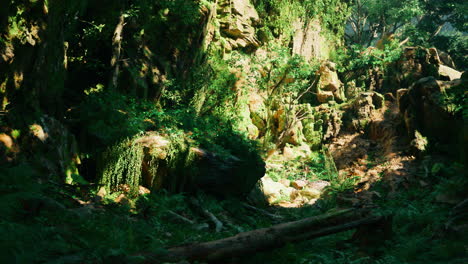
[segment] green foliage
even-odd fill
[[[384,78],[389,77],[388,75],[391,71],[391,65],[402,57],[402,49],[398,44],[398,40],[394,40],[384,46],[383,50],[370,47],[368,48],[358,45],[353,45],[347,49],[336,53],[334,56],[337,59],[338,71],[343,73],[343,82],[346,83],[353,80],[358,88],[362,86],[366,88],[366,84],[370,77],[369,75],[374,73],[374,71],[383,74]]]
[[[347,65],[340,69],[341,71],[345,70],[352,71],[364,69],[369,69],[377,67],[384,69],[388,65],[393,62],[394,62],[400,58],[402,53],[402,49],[398,45],[398,41],[393,41],[388,45],[386,45],[384,50],[376,49],[368,49],[361,46],[355,45],[348,50],[349,52],[344,60]]]
[[[448,110],[448,112],[455,116],[459,116],[463,118],[463,120],[468,120],[468,95],[466,91],[466,87],[463,83],[461,84],[447,89],[442,93],[438,99],[441,106],[442,106]]]
[[[95,93],[90,93],[82,103],[77,114],[77,123],[89,136],[97,141],[93,147],[95,149],[100,150],[124,138],[137,134],[150,128],[154,128],[154,124],[148,120],[156,118],[163,114],[153,105],[144,101],[139,101],[135,98],[130,97],[125,95],[113,92],[97,92]]]
[[[277,96],[282,96],[289,93],[297,95],[305,90],[311,82],[318,67],[318,63],[311,64],[305,61],[303,57],[298,55],[291,55],[290,49],[278,44],[274,43],[267,48],[268,54],[265,58],[261,58],[255,63],[258,67],[254,73],[260,89],[267,92],[268,96],[267,100],[275,100]]]
[[[295,112],[294,108],[299,102],[304,95],[313,91],[315,77],[315,73],[319,66],[318,62],[306,62],[303,57],[296,55],[291,55],[290,50],[276,43],[271,43],[267,48],[268,55],[264,57],[260,57],[255,61],[254,68],[249,77],[255,79],[258,88],[263,96],[266,111],[263,117],[266,122],[266,134],[263,138],[263,145],[264,149],[268,149],[270,145],[283,146],[285,137],[277,134],[274,128],[274,115],[277,110],[283,108],[284,112],[289,114],[285,119],[285,131],[293,126],[299,111]]]
[[[462,32],[457,31],[453,32],[448,32],[440,34],[432,39],[429,43],[430,44],[438,48],[439,50],[447,52],[453,59],[456,66],[459,71],[466,71],[468,68],[468,36]]]
[[[199,116],[204,116],[208,114],[222,116],[227,109],[235,102],[236,89],[242,89],[242,87],[235,87],[235,84],[238,79],[230,69],[234,59],[233,57],[229,62],[216,55],[212,55],[206,62],[195,69],[192,73],[192,86],[188,88],[189,93],[193,93],[194,97],[191,102]],[[192,97],[190,94],[188,98]]]
[[[338,0],[307,0],[303,1],[295,0],[288,1],[276,0],[257,0],[253,2],[260,15],[265,21],[265,26],[262,30],[271,34],[272,37],[282,36],[284,40],[288,42],[295,32],[292,25],[299,21],[306,22],[310,22],[315,20],[320,21],[327,37],[332,41],[336,41],[337,44],[340,43],[340,39],[344,32],[344,25],[348,15],[349,11],[346,1]]]
[[[401,28],[410,24],[413,18],[414,18],[422,13],[421,5],[419,0],[389,0],[385,1],[371,0],[355,0],[353,2],[351,14],[348,21],[348,27],[349,29],[346,35],[347,45],[362,45],[365,47],[370,46],[377,36],[381,38],[386,34],[391,33],[395,33]]]
[[[438,30],[439,26],[443,26],[444,24],[449,23],[461,32],[466,32],[468,26],[466,20],[466,13],[468,6],[465,1],[453,0],[437,1],[439,0],[428,0],[420,2],[424,11],[424,15],[420,19],[417,25],[418,29],[424,32],[429,32],[432,36]]]
[[[272,36],[278,37],[279,35],[285,36],[286,39],[290,39],[294,33],[294,29],[290,26],[300,18],[304,18],[306,14],[306,10],[304,5],[298,1],[265,0],[256,1],[256,8],[260,14],[260,16],[265,18],[265,22],[266,28],[263,29],[268,32],[271,32]]]
[[[130,188],[132,195],[137,195],[139,185],[141,185],[142,179],[141,172],[142,174],[142,165],[144,156],[143,147],[135,143],[133,137],[120,143],[106,151],[103,155],[103,159],[105,163],[103,166],[101,184],[105,185],[108,190],[115,191],[117,190],[118,186],[126,184]],[[138,138],[138,135],[134,138]]]
[[[409,37],[410,41],[410,45],[417,45],[422,46],[427,48],[436,47],[440,51],[446,52],[450,55],[454,62],[458,70],[463,71],[468,67],[468,60],[466,55],[468,51],[468,36],[462,32],[453,29],[451,30],[444,30],[439,34],[435,36],[431,35],[431,32],[422,29],[416,25],[410,25],[405,29],[404,36]]]
[[[198,230],[189,225],[177,223],[171,216],[171,211],[203,225],[206,220],[188,207],[184,195],[160,192],[134,197],[142,179],[143,146],[135,141],[149,131],[156,131],[170,142],[166,160],[168,168],[176,171],[175,176],[193,170],[190,146],[200,147],[221,157],[235,156],[249,161],[260,160],[258,145],[236,129],[241,121],[234,110],[243,102],[237,97],[245,95],[244,87],[237,87],[240,73],[255,78],[259,89],[267,94],[266,100],[270,111],[281,105],[288,111],[313,84],[318,63],[304,61],[301,57],[291,55],[290,44],[294,22],[320,20],[325,36],[339,44],[348,12],[347,1],[337,0],[253,0],[260,13],[266,34],[281,41],[267,43],[267,58],[256,58],[250,74],[240,62],[248,55],[232,53],[229,61],[212,50],[200,51],[201,21],[200,6],[211,6],[214,1],[178,0],[115,2],[111,1],[79,1],[66,4],[47,1],[15,1],[0,10],[0,41],[2,56],[7,43],[14,43],[15,60],[8,68],[23,63],[18,55],[31,53],[33,58],[53,50],[55,56],[46,56],[45,66],[51,66],[45,75],[54,77],[57,65],[69,75],[59,74],[41,88],[26,94],[61,98],[62,93],[50,93],[58,88],[64,91],[64,109],[69,109],[65,119],[80,140],[83,155],[95,161],[102,155],[101,182],[114,192],[100,202],[83,179],[71,174],[73,186],[43,179],[35,169],[23,164],[13,167],[0,167],[0,243],[2,263],[130,263],[142,260],[129,257],[137,252],[164,252],[164,247],[226,237],[242,230],[271,226],[271,220],[262,216],[249,214],[238,200],[219,201],[207,196],[199,195],[206,208],[218,216],[231,215],[235,223],[227,223],[221,234]],[[448,206],[434,201],[441,200],[458,200],[464,197],[467,183],[460,165],[440,163],[431,166],[426,180],[437,187],[402,191],[393,197],[382,190],[381,214],[395,214],[396,237],[386,245],[381,257],[362,257],[351,244],[336,250],[336,242],[351,237],[351,232],[286,247],[266,255],[259,255],[244,261],[255,263],[446,263],[463,254],[464,245],[459,239],[438,235],[447,221]],[[325,209],[337,207],[336,196],[353,188],[357,180],[339,174],[329,153],[324,150],[302,160],[285,162],[282,170],[271,169],[268,173],[273,178],[327,180],[332,184],[317,207],[289,211],[291,220],[316,214]],[[341,72],[363,72],[378,68],[385,72],[388,65],[399,58],[401,51],[393,41],[382,50],[367,50],[362,46],[353,46],[341,53],[339,48],[333,55],[340,62]],[[400,27],[421,11],[414,0],[392,1],[365,1],[371,29],[380,33]],[[436,44],[445,50],[457,53],[454,57],[460,67],[465,67],[466,37],[460,34],[437,36],[431,39],[431,27],[423,28],[422,24],[414,27],[414,43]],[[123,30],[120,85],[118,92],[108,92],[103,84],[108,81],[111,39],[120,13],[125,15],[125,26]],[[429,4],[437,4],[437,11],[425,15],[424,21],[432,17],[447,19],[459,28],[465,28],[463,5],[449,1],[423,1]],[[454,115],[466,115],[466,93],[458,86],[447,91],[441,99]],[[29,67],[12,69],[24,75],[26,79],[42,83],[41,75],[28,75],[27,68],[40,68],[41,64],[34,60]],[[39,32],[40,40],[34,37],[33,26],[45,28],[47,33]],[[159,169],[154,152],[150,153],[152,171]],[[122,195],[130,199],[128,203],[116,203],[114,199]],[[127,183],[131,192],[118,191],[118,186]],[[14,139],[20,137],[19,132],[11,132]],[[45,14],[44,7],[49,8],[50,15]]]

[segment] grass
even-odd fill
[[[1,170],[0,190],[3,194],[0,203],[0,231],[3,235],[0,239],[0,263],[33,263],[37,262],[54,263],[138,263],[141,259],[128,257],[138,252],[156,252],[170,246],[218,239],[234,235],[241,230],[245,231],[270,226],[276,223],[272,219],[244,208],[237,199],[219,200],[202,193],[197,195],[205,208],[221,219],[229,219],[230,224],[225,226],[221,232],[216,233],[211,222],[196,212],[187,202],[186,195],[157,192],[140,196],[127,203],[117,203],[113,200],[121,193],[107,195],[101,203],[93,203],[89,206],[78,205],[77,201],[91,198],[94,189],[84,186],[59,185],[46,182],[39,183],[40,175],[25,164],[15,167]],[[460,173],[464,169],[461,165],[446,163],[433,163],[431,173],[427,176],[425,171],[421,171],[408,188],[401,187],[397,193],[391,194],[384,182],[377,183],[373,188],[382,195],[373,202],[379,207],[373,210],[378,214],[393,216],[393,237],[364,247],[352,241],[353,231],[288,245],[282,248],[258,254],[238,261],[244,263],[322,263],[327,264],[356,263],[360,264],[425,263],[461,263],[467,258],[465,247],[467,240],[461,234],[446,226],[451,216],[450,211],[453,205],[437,202],[439,194],[455,194],[457,199],[463,198],[466,182]],[[336,196],[353,188],[353,179],[340,180],[334,177],[330,191],[319,200],[318,206],[290,209],[276,209],[276,213],[281,214],[286,222],[320,214],[329,209],[337,207]],[[169,210],[198,223],[193,225],[182,224],[168,214]],[[417,177],[424,177],[431,187],[420,187]],[[202,229],[195,228],[204,225]]]

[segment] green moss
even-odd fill
[[[108,190],[112,191],[116,191],[119,185],[126,184],[135,195],[138,191],[138,187],[141,183],[142,179],[142,166],[144,155],[143,149],[140,145],[136,144],[134,139],[138,138],[140,135],[133,138],[127,139],[116,145],[110,148],[104,153],[102,158],[103,160],[102,174],[100,183],[107,187]]]

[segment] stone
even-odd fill
[[[127,152],[132,153],[129,148],[140,148],[143,153],[141,167],[129,168],[135,170],[141,169],[141,185],[152,191],[156,190],[165,189],[171,192],[186,192],[191,193],[201,189],[208,193],[221,197],[230,196],[244,196],[250,193],[258,181],[265,173],[265,163],[254,149],[250,149],[245,145],[237,146],[230,150],[242,158],[232,155],[217,153],[192,146],[194,142],[185,134],[169,137],[154,131],[147,131],[144,135],[139,135],[132,139],[128,139],[128,144],[121,141],[121,147],[117,146],[119,152]],[[125,179],[120,180],[116,175],[111,175],[113,179],[106,179],[106,181],[118,186],[130,182]],[[103,167],[110,167],[115,160],[110,157],[106,156],[102,159]],[[130,184],[131,192],[139,192],[138,187]],[[122,158],[134,159],[133,155],[128,155]],[[244,140],[240,134],[238,140]]]
[[[432,59],[432,63],[437,64],[441,64],[441,63],[438,52],[436,48],[429,48],[428,51]]]
[[[107,191],[105,187],[100,187],[100,188],[97,194],[96,195],[102,198],[103,198],[107,195]]]
[[[254,91],[249,91],[248,105],[250,113],[250,118],[252,122],[258,129],[260,134],[264,134],[266,127],[266,111],[265,107],[264,100],[261,95],[257,93]]]
[[[12,148],[13,144],[13,139],[8,135],[4,133],[1,133],[0,136],[0,143],[1,143],[8,149]]]
[[[291,181],[287,179],[280,179],[278,182],[282,184],[287,187],[290,187],[291,183]]]
[[[296,189],[300,190],[304,188],[304,187],[308,185],[308,181],[304,180],[296,180],[291,182],[291,186],[295,188]]]
[[[303,129],[302,122],[298,120],[294,121],[293,121],[295,125],[296,126],[292,127],[286,141],[286,143],[288,143],[294,146],[298,146],[299,145],[305,141],[305,138],[302,132]],[[302,156],[300,152],[298,155],[301,156]]]
[[[294,148],[288,147],[290,146],[285,146],[283,149],[283,156],[285,159],[286,160],[294,160],[296,157],[296,155],[293,149]]]
[[[345,119],[346,127],[352,131],[356,131],[361,132],[366,130],[371,121],[376,109],[383,108],[385,99],[382,95],[376,92],[361,92],[355,99],[351,107],[346,109],[347,113]]]
[[[322,141],[330,140],[338,136],[341,129],[342,119],[342,112],[334,108],[330,107],[326,104],[323,104],[315,108],[317,113],[315,118],[319,126],[321,126]]]
[[[148,194],[152,192],[147,188],[143,186],[139,186],[139,191],[137,192],[141,195]]]
[[[62,177],[64,177],[59,179],[64,181],[68,184],[76,183],[80,177],[77,165],[81,163],[78,153],[79,153],[75,136],[70,132],[68,128],[59,121],[46,115],[40,117],[38,122],[29,126],[29,130],[23,139],[28,146],[30,153],[35,153],[34,162],[37,162],[37,166],[44,170],[43,172],[56,179]]]
[[[321,66],[318,73],[320,77],[318,82],[317,89],[317,99],[320,103],[324,103],[329,101],[334,100],[338,102],[342,102],[345,100],[343,83],[339,79],[336,70],[336,66],[333,62],[325,61]]]
[[[376,92],[373,92],[372,98],[372,102],[377,110],[383,107],[384,106],[384,102],[385,100],[384,96]]]
[[[305,204],[309,205],[313,205],[319,200],[317,199],[311,199]]]
[[[267,199],[268,203],[272,204],[276,202],[283,197],[290,197],[292,192],[293,192],[295,188],[287,187],[281,183],[273,181],[270,177],[266,176],[261,179],[261,188],[263,193]]]
[[[326,103],[333,100],[334,99],[333,92],[329,91],[321,91],[317,92],[317,98],[318,102],[322,103]]]
[[[330,182],[325,181],[321,180],[317,180],[319,181],[310,182],[307,184],[307,188],[313,189],[318,191],[321,192],[327,187],[331,185]]]
[[[124,205],[128,205],[130,204],[130,200],[124,195],[126,194],[121,194],[116,198],[115,198],[114,202],[119,203]]]
[[[297,151],[300,153],[301,157],[307,158],[308,157],[312,155],[312,152],[310,146],[307,144],[303,144],[297,147]]]
[[[393,102],[396,100],[394,95],[392,94],[394,93],[385,93],[384,96],[384,98],[386,101]]]
[[[307,187],[305,187],[305,188],[299,191],[300,195],[303,197],[307,198],[309,200],[314,199],[318,199],[322,193],[318,190]]]
[[[463,116],[459,111],[459,114],[454,114],[454,109],[441,98],[445,98],[453,89],[460,92],[466,91],[466,79],[459,79],[451,81],[440,81],[431,76],[420,79],[416,82],[407,90],[399,90],[397,93],[398,106],[404,120],[404,124],[406,128],[408,137],[412,142],[410,147],[413,153],[417,158],[422,156],[426,148],[427,141],[424,137],[429,138],[432,145],[437,143],[447,146],[451,148],[450,154],[458,157],[464,163],[466,158],[465,146],[468,144],[468,137],[466,137],[466,122],[463,122]]]
[[[40,141],[45,142],[48,137],[48,135],[44,130],[42,126],[38,124],[34,124],[29,127],[29,129],[31,134],[35,137],[39,139]]]
[[[462,74],[462,73],[454,69],[444,65],[439,65],[439,73],[441,77],[451,81],[456,79],[460,79]]]
[[[248,138],[252,140],[256,140],[259,136],[259,128],[253,124],[250,124],[247,126]]]

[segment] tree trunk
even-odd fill
[[[113,37],[112,41],[113,53],[111,60],[110,65],[112,69],[112,73],[109,87],[111,91],[112,90],[116,88],[118,84],[118,79],[120,72],[120,64],[119,62],[121,54],[122,34],[123,28],[125,24],[125,17],[122,11],[120,17],[119,17],[119,21],[115,28]]]
[[[264,228],[247,232],[244,232],[234,236],[218,240],[195,244],[179,246],[167,249],[167,254],[163,255],[156,253],[147,253],[138,255],[145,257],[147,263],[160,263],[164,261],[177,261],[181,260],[213,262],[232,257],[237,257],[270,249],[281,247],[286,244],[329,235],[353,229],[357,227],[374,223],[379,221],[382,217],[369,217],[363,218],[360,211],[350,209],[346,209],[339,211],[288,223],[279,224],[269,228]]]

